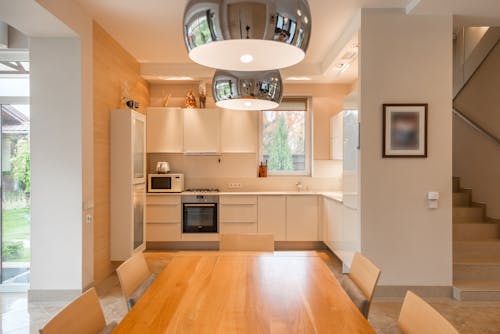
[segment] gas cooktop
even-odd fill
[[[219,192],[219,189],[217,188],[189,188],[191,189],[186,189],[185,192],[203,193]]]

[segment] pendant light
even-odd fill
[[[191,59],[195,62],[208,67],[236,71],[256,71],[277,69],[292,66],[303,60],[309,43],[311,31],[311,17],[310,10],[307,0],[190,0],[186,7],[184,15],[184,39]]]
[[[227,109],[240,110],[269,110],[278,107],[281,101],[283,92],[282,80],[279,70],[261,71],[255,71],[251,72],[245,71],[236,71],[216,70],[212,83],[213,95],[217,106]]]

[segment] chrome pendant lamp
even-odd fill
[[[186,7],[184,15],[184,39],[191,59],[195,62],[208,67],[233,71],[255,71],[272,70],[291,66],[303,60],[309,43],[311,32],[311,14],[307,0],[190,0]]]
[[[236,71],[216,70],[212,83],[213,95],[217,106],[227,109],[238,110],[269,110],[278,107],[281,101],[283,92],[282,80],[279,70],[261,71]]]

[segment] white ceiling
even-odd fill
[[[210,77],[214,70],[194,64],[188,57],[182,35],[182,17],[187,0],[103,0],[75,0],[109,33],[142,64],[142,73],[147,79],[152,81],[167,77],[192,77],[197,79]],[[459,14],[464,22],[476,22],[482,19],[496,20],[500,23],[500,0],[309,0],[313,22],[312,36],[306,57],[302,63],[282,71],[284,77],[308,77],[319,82],[352,82],[357,76],[357,66],[355,60],[347,70],[340,74],[336,67],[340,57],[357,41],[356,32],[359,27],[359,21],[356,17],[360,8],[404,8],[408,14]]]

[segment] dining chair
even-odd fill
[[[154,281],[156,279],[156,275],[150,272],[148,265],[142,252],[137,252],[119,266],[116,270],[124,297],[129,310],[137,303],[140,298]]]
[[[259,251],[274,252],[274,236],[271,234],[220,234],[220,240],[219,249],[222,251]]]
[[[39,330],[39,334],[59,334],[63,333],[82,334],[110,334],[116,326],[116,321],[106,325],[104,315],[95,289],[91,288],[77,298],[64,308]]]
[[[342,286],[353,302],[364,316],[368,319],[369,310],[373,296],[381,271],[368,259],[360,253],[356,252],[353,258],[349,273],[342,278],[341,283]]]
[[[425,301],[411,291],[407,291],[400,313],[398,321],[398,328],[405,334],[434,333],[445,334],[458,334],[459,332],[437,311]]]

